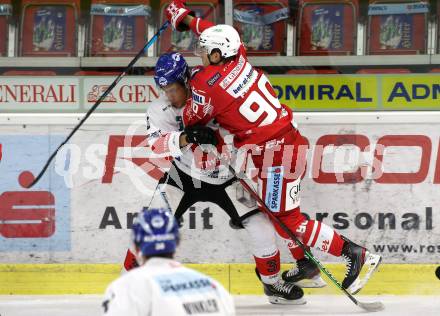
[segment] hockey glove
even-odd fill
[[[186,16],[189,15],[195,16],[194,12],[189,10],[185,7],[185,3],[181,0],[174,0],[167,6],[166,11],[166,16],[168,21],[172,24],[173,28],[179,31],[185,31],[189,30],[189,26],[183,23],[181,23]]]
[[[204,144],[208,144],[216,146],[218,143],[218,141],[214,131],[210,128],[205,126],[200,126],[197,125],[193,126],[189,126],[184,129],[184,133],[186,134],[187,140],[188,143],[192,143],[200,145]]]

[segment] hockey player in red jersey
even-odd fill
[[[205,156],[200,146],[221,144],[222,140],[216,136],[217,125],[212,122],[205,126],[189,126],[185,128],[182,123],[182,115],[187,99],[191,94],[189,83],[190,75],[187,64],[183,56],[176,52],[162,54],[156,63],[154,79],[160,91],[160,97],[148,106],[146,115],[147,131],[147,140],[152,151],[159,156],[173,157],[170,168],[159,181],[157,193],[149,204],[152,206],[169,208],[178,220],[182,219],[182,215],[193,205],[199,202],[208,202],[216,205],[226,212],[230,218],[231,227],[244,229],[249,236],[249,243],[247,247],[253,255],[260,268],[271,269],[274,263],[279,262],[280,252],[276,243],[276,232],[271,222],[265,214],[259,211],[255,200],[245,191],[240,182],[224,165],[210,164],[215,161],[214,154],[212,160]],[[303,291],[299,286],[306,287],[324,286],[325,282],[318,276],[310,278],[306,277],[296,282],[285,282],[279,275],[275,275],[274,283],[266,287],[265,291],[270,302],[276,304],[304,304]],[[134,268],[136,263],[135,256],[132,252],[128,251],[124,266],[127,271]]]
[[[192,97],[184,108],[183,119],[185,126],[205,124],[214,118],[223,130],[224,135],[233,134],[233,145],[240,151],[249,153],[258,174],[258,193],[273,213],[285,224],[308,246],[345,259],[347,268],[342,286],[353,294],[359,292],[381,261],[381,257],[356,244],[345,237],[340,235],[327,225],[317,220],[308,220],[300,213],[300,181],[305,169],[305,158],[301,153],[301,147],[306,145],[293,119],[292,111],[284,105],[280,103],[267,77],[248,62],[245,49],[236,30],[228,25],[214,25],[207,21],[194,17],[181,0],[175,0],[166,9],[168,19],[176,30],[181,31],[192,30],[199,38],[200,53],[204,67],[191,79]],[[299,260],[297,269],[283,273],[283,278],[288,281],[300,277],[302,273],[315,269],[314,264],[306,259],[300,249],[295,247],[294,254]],[[270,270],[259,266],[257,261],[257,267],[263,282],[270,283],[273,275],[279,274],[279,262]],[[288,239],[286,232],[274,223],[278,232],[283,238]],[[363,267],[368,271],[362,281],[359,276]]]

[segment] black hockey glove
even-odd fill
[[[196,126],[189,126],[184,129],[188,143],[192,143],[200,145],[205,144],[210,144],[216,146],[218,143],[218,141],[214,131],[210,128],[205,126],[194,125]]]

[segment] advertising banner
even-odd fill
[[[123,16],[119,17],[111,16],[105,16],[104,19],[103,34],[102,38],[104,51],[109,51],[132,50],[135,46],[135,42],[136,36],[134,33],[136,29],[135,26],[135,20],[133,16]]]
[[[8,4],[0,4],[0,57],[7,56],[7,51],[6,53],[7,47],[8,37],[9,27],[8,20],[9,18],[12,14],[12,6]]]
[[[146,21],[151,13],[151,8],[146,5],[120,5],[98,4],[91,4],[91,9],[90,13],[92,17],[91,23],[92,49],[92,55],[98,54],[121,53],[133,53],[133,51],[141,49],[136,44],[136,40],[142,43],[146,33]]]
[[[312,11],[311,42],[312,50],[323,49],[331,51],[334,50],[339,50],[345,46],[343,42],[344,38],[344,5],[327,5]]]
[[[422,1],[424,2],[412,3],[376,4],[370,4],[368,8],[369,21],[368,24],[369,33],[367,47],[369,54],[385,53],[390,54],[393,52],[412,54],[425,54],[427,47],[428,36],[427,29],[428,25],[429,1]]]
[[[398,110],[411,109],[415,110],[420,109],[440,109],[440,77],[433,74],[428,75],[414,77],[405,75],[396,75],[384,76],[381,81],[380,89],[378,92],[382,97],[381,103],[386,110]]]
[[[85,112],[92,106],[115,79],[111,76],[87,76],[27,77],[16,77],[0,76],[0,112],[27,112],[31,111],[46,112]],[[109,94],[99,106],[98,111],[130,111],[145,112],[148,105],[159,97],[159,91],[152,77],[135,76],[137,77],[124,77],[120,82]]]
[[[151,10],[150,6],[146,5],[120,5],[98,4],[95,3],[91,5],[91,12],[90,10],[91,15],[119,16],[151,16]]]
[[[154,81],[153,77],[134,76],[132,77],[124,77],[121,81],[109,94],[99,108],[101,111],[118,110],[126,111],[127,110],[133,110],[144,113],[149,105],[155,100],[159,98],[159,90]],[[86,110],[90,109],[102,94],[114,80],[114,77],[107,76],[103,77],[88,77],[82,77],[80,90],[82,91],[82,98],[80,102],[81,106]]]
[[[411,49],[413,46],[413,37],[418,35],[414,32],[415,28],[415,23],[412,15],[402,14],[398,14],[396,15],[385,15],[381,16],[380,21],[380,41],[381,49]]]
[[[408,14],[425,13],[429,13],[429,3],[418,2],[420,3],[413,3],[407,4],[409,3],[393,4],[369,4],[368,9],[368,15],[379,15],[402,14]]]
[[[9,4],[0,4],[0,16],[9,15],[13,14],[12,13],[12,6]]]
[[[47,7],[42,7],[35,12],[33,30],[33,51],[57,52],[61,52],[65,51],[66,43],[66,7],[62,6],[45,6]]]
[[[44,134],[22,135],[11,132],[4,132],[0,136],[0,252],[10,252],[24,251],[32,253],[42,251],[67,251],[71,250],[70,237],[71,193],[69,188],[65,185],[63,177],[51,169],[45,178],[30,190],[26,189],[27,185],[32,182],[42,165],[46,161],[48,152],[53,151],[63,139],[63,135],[53,134]]]
[[[308,76],[304,75],[286,76],[270,76],[270,80],[281,102],[298,111],[329,111],[348,110],[352,111],[361,110],[436,110],[440,109],[440,89],[439,76],[435,74],[401,74],[397,75],[318,75]]]
[[[280,101],[296,111],[361,111],[416,110],[440,110],[440,91],[439,74],[433,74],[365,75],[270,75],[270,80]],[[86,112],[94,104],[115,78],[111,76],[78,76],[28,77],[0,76],[0,112]],[[147,76],[127,76],[115,87],[96,111],[109,112],[126,111],[144,113],[149,104],[158,99],[160,92],[155,83],[153,77]]]
[[[2,112],[7,111],[15,112],[26,111],[50,111],[54,112],[71,111],[76,111],[80,110],[79,97],[80,97],[79,90],[80,82],[79,77],[58,77],[54,78],[48,77],[6,77],[0,77],[0,108]]]
[[[36,175],[57,144],[71,131],[72,125],[1,125],[0,130],[1,161],[0,165],[0,247],[2,262],[29,262],[30,257],[34,263],[63,262],[90,263],[122,263],[129,241],[129,229],[137,212],[150,204],[157,182],[166,168],[164,161],[151,158],[145,143],[145,123],[141,115],[134,117],[132,124],[127,124],[115,115],[106,122],[90,123],[82,128],[60,152],[46,174],[35,188],[25,189],[23,185],[32,175]],[[301,184],[301,210],[310,217],[319,219],[342,234],[382,255],[386,263],[434,263],[440,261],[440,194],[440,132],[437,124],[407,123],[396,124],[355,122],[347,124],[306,124],[299,113],[300,130],[309,142],[307,173]],[[228,217],[217,206],[207,203],[199,203],[189,208],[182,224],[182,242],[178,252],[178,259],[188,263],[253,262],[246,230],[235,230],[230,227]],[[286,246],[281,241],[279,245],[285,262],[291,261]],[[340,262],[337,258],[322,255],[315,251],[320,259],[331,262]],[[11,234],[11,225],[19,225],[21,234]]]
[[[246,5],[245,6],[241,5],[245,10],[234,9],[234,21],[239,27],[241,31],[244,44],[249,51],[273,51],[278,43],[276,45],[275,34],[280,24],[275,22],[283,21],[289,17],[289,13],[288,8],[279,8],[273,5],[258,6]]]

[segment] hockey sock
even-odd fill
[[[273,284],[277,282],[279,278],[280,266],[280,254],[279,250],[275,250],[277,251],[271,253],[266,256],[262,256],[260,257],[254,256],[257,268],[261,278],[262,282],[266,284]]]
[[[293,241],[289,238],[287,239],[280,235],[279,236],[289,250],[292,256],[296,261],[301,259],[305,258],[305,256],[304,252],[300,246],[299,246]],[[302,239],[300,238],[299,238],[300,240]],[[308,249],[310,248],[308,247],[307,247]]]
[[[340,235],[327,225],[317,220],[308,220],[299,212],[290,213],[279,217],[283,222],[296,236],[301,237],[305,245],[331,254],[338,257],[341,256],[342,249],[344,242]],[[289,238],[288,235],[279,225],[275,223],[276,231],[284,238]]]
[[[327,225],[319,221],[315,220],[308,220],[306,224],[305,223],[306,230],[303,237],[305,244],[309,246],[331,254],[338,257],[341,256],[342,249],[344,244],[344,240],[342,239],[340,235]]]
[[[301,247],[297,245],[298,244],[292,242],[292,246],[288,245],[289,251],[291,252],[292,256],[295,260],[299,260],[305,258],[305,256],[304,252]],[[309,249],[309,247],[306,248]]]

